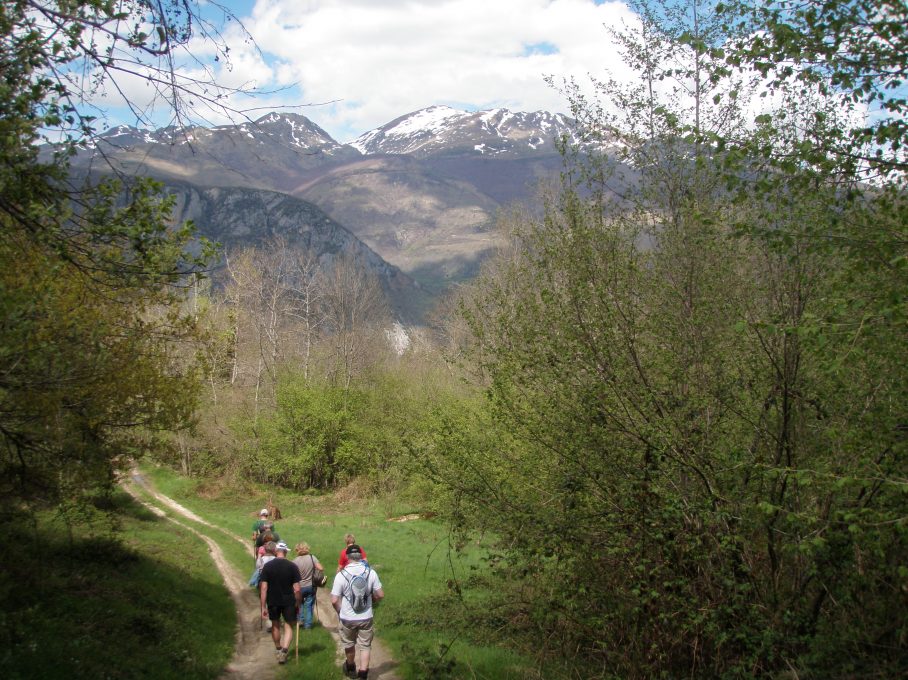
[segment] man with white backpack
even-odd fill
[[[376,572],[364,561],[360,547],[354,543],[346,548],[346,555],[350,561],[335,577],[331,592],[331,602],[338,614],[339,620],[338,632],[346,655],[344,670],[348,678],[368,678],[368,673],[371,645],[374,635],[373,622],[373,604],[381,600],[384,596],[381,582]],[[355,661],[356,648],[360,650],[359,669]]]

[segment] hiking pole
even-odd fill
[[[295,655],[295,659],[298,664],[299,652],[299,647],[300,627],[299,620],[297,620],[296,625],[296,632]]]

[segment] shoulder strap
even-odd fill
[[[345,566],[339,573],[343,576],[346,582],[346,586],[342,588],[342,596],[349,601],[351,606],[353,605],[352,586],[352,580],[347,574],[347,569]]]

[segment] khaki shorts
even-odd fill
[[[360,650],[370,649],[374,637],[373,622],[373,618],[357,621],[349,621],[339,620],[338,630],[343,649],[348,649],[355,645]]]

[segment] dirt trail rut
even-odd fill
[[[219,545],[213,540],[192,527],[168,515],[153,504],[145,502],[131,484],[123,484],[131,495],[157,515],[161,516],[195,534],[207,544],[216,566],[221,574],[235,604],[238,624],[236,633],[234,657],[221,676],[223,680],[267,680],[274,677],[278,666],[271,636],[265,630],[261,619],[258,591],[248,587],[247,577],[240,574],[227,561]],[[172,499],[156,491],[139,473],[134,471],[131,475],[131,483],[139,486],[159,502],[183,517],[219,531],[249,549],[249,542],[227,530],[205,520]],[[373,680],[400,680],[394,670],[397,666],[384,645],[377,638],[372,645],[369,677]],[[317,589],[316,611],[320,624],[330,631],[336,646],[339,642],[336,630],[338,621],[336,613],[331,605],[329,589]],[[338,644],[337,651],[338,665],[344,655]]]

